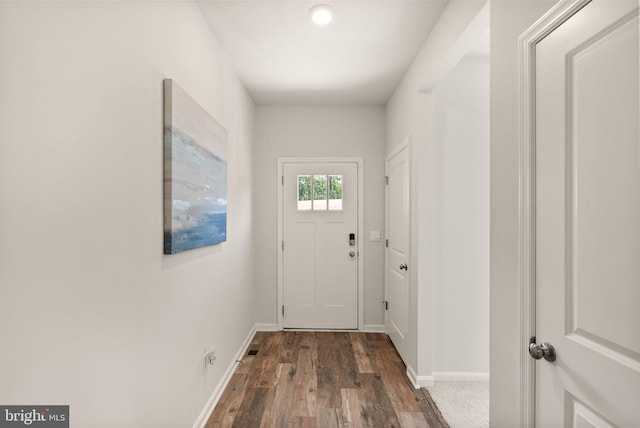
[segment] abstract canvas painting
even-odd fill
[[[170,79],[164,79],[164,254],[172,254],[205,246],[214,245],[226,241],[227,217],[227,131],[182,89]]]

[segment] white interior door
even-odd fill
[[[386,298],[385,324],[387,332],[402,358],[406,360],[407,354],[406,344],[409,327],[409,248],[410,243],[409,234],[410,205],[409,172],[409,147],[404,147],[401,151],[389,158],[386,163],[387,179],[386,204],[387,216],[387,235]]]
[[[283,163],[283,324],[284,328],[317,329],[358,329],[358,262],[359,258],[358,215],[358,164],[354,162],[312,163]]]
[[[536,361],[535,419],[538,427],[640,427],[640,190],[638,5],[636,1],[593,1],[582,8],[536,45],[535,201],[536,279],[536,341],[547,342],[556,349],[556,362]]]

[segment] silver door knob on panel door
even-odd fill
[[[355,253],[354,251],[350,251],[349,254],[350,257],[353,258],[355,257]]]
[[[544,359],[549,362],[554,362],[556,359],[556,352],[554,347],[550,344],[546,342],[541,342],[539,345],[535,343],[535,338],[532,338],[529,347],[529,353],[531,357],[537,360]]]

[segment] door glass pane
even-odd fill
[[[299,175],[297,178],[297,211],[343,211],[343,175]]]
[[[327,176],[323,175],[313,175],[313,210],[327,210]]]
[[[342,188],[343,190],[343,179],[342,175],[329,175],[328,178],[329,198],[328,209],[338,211],[343,209],[342,203],[343,195]]]
[[[311,176],[307,175],[302,176],[298,176],[297,182],[298,192],[297,205],[297,209],[301,211],[311,210],[312,207],[311,204],[312,197]]]

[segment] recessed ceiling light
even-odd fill
[[[317,4],[310,9],[309,12],[311,19],[316,25],[323,26],[328,24],[332,21],[333,17],[334,9],[330,5],[324,4]]]

